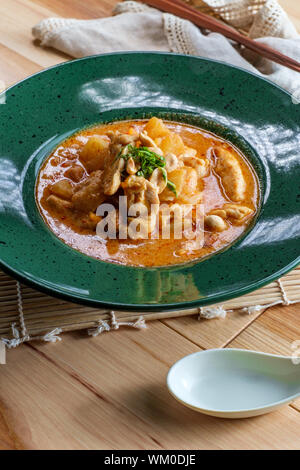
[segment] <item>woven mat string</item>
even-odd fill
[[[18,309],[18,315],[21,334],[14,321],[11,326],[12,334],[13,339],[1,338],[0,337],[0,341],[5,344],[7,348],[14,348],[25,342],[35,340],[39,340],[47,342],[56,342],[62,340],[58,335],[62,332],[62,328],[57,328],[43,335],[35,336],[31,337],[28,333],[25,322],[23,308],[23,304],[21,287],[20,283],[16,280],[17,301]]]
[[[198,313],[198,319],[226,318],[227,313],[237,310],[250,314],[258,314],[275,305],[289,305],[294,304],[300,301],[300,297],[296,298],[297,286],[299,286],[300,272],[299,268],[281,279],[279,279],[272,284],[272,289],[277,292],[271,295],[269,286],[260,290],[259,300],[262,304],[250,305],[243,307],[243,297],[241,300],[241,306],[236,306],[234,301],[232,307],[229,301],[219,305],[215,305],[193,309],[193,314]],[[27,288],[22,286],[19,282],[14,281],[10,278],[9,289],[15,289],[15,300],[17,303],[17,314],[13,321],[8,319],[7,330],[10,328],[11,332],[10,338],[6,337],[0,338],[0,342],[4,343],[9,348],[14,348],[27,341],[38,340],[49,342],[56,342],[62,340],[59,336],[64,330],[69,331],[69,325],[60,328],[59,324],[53,329],[45,333],[47,330],[46,324],[44,330],[40,327],[35,336],[29,332],[32,319],[32,315],[28,316],[26,300],[23,302],[22,295],[24,291],[27,293]],[[90,322],[91,327],[87,330],[88,335],[94,337],[106,331],[118,330],[122,326],[127,326],[139,329],[146,328],[145,318],[147,314],[138,318],[134,321],[122,321],[116,317],[117,312],[111,311],[107,320],[100,319],[96,313],[94,317],[96,320]],[[7,284],[6,276],[0,271],[0,280],[4,280],[5,284]],[[266,288],[266,298],[261,297]],[[61,304],[54,303],[58,310]],[[246,301],[244,304],[250,303],[245,295]],[[152,315],[151,319],[160,317]],[[30,326],[28,331],[26,322]],[[107,311],[103,311],[102,314],[107,314]],[[52,327],[48,325],[48,330]]]
[[[281,279],[278,279],[277,282],[278,285],[282,296],[283,301],[283,305],[290,305],[292,303],[288,298],[283,285]]]
[[[98,325],[94,328],[92,328],[88,329],[88,335],[95,337],[102,333],[104,331],[117,330],[121,326],[125,326],[132,327],[138,329],[143,329],[147,328],[145,321],[143,316],[141,316],[134,322],[126,322],[118,321],[116,318],[115,312],[111,311],[110,313],[109,311],[110,317],[110,325],[107,321],[103,320],[98,320]]]
[[[10,339],[4,338],[0,338],[0,341],[4,343],[9,348],[14,348],[27,341],[38,340],[49,342],[56,342],[62,340],[58,335],[63,331],[62,328],[57,328],[43,335],[32,336],[28,333],[25,322],[23,307],[22,292],[20,283],[16,280],[17,302],[18,310],[19,330],[15,322],[11,324],[12,338]],[[121,326],[126,326],[138,329],[142,329],[146,328],[146,324],[142,315],[135,322],[124,322],[117,320],[115,312],[111,311],[110,313],[110,322],[103,320],[99,320],[98,325],[94,328],[88,329],[88,335],[96,337],[104,331],[117,330]]]

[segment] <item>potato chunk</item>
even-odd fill
[[[159,147],[160,147],[164,154],[171,153],[176,154],[174,155],[178,156],[184,152],[185,147],[183,141],[180,136],[174,133],[170,133],[164,137],[163,138],[161,142]]]
[[[214,151],[217,158],[217,162],[215,168],[216,173],[221,177],[223,187],[227,195],[231,200],[236,202],[244,200],[246,188],[246,183],[241,169],[239,163],[233,154],[229,151],[221,147],[217,147]]]
[[[193,204],[199,202],[201,195],[199,191],[197,174],[194,168],[187,167],[182,167],[168,173],[168,180],[175,184],[177,196],[175,194],[169,187],[165,188],[160,195],[160,199],[162,202],[173,201],[178,199],[182,202],[189,204],[189,203]]]
[[[82,149],[80,156],[80,160],[89,173],[97,170],[101,170],[104,168],[105,160],[109,155],[109,147],[110,143],[98,136],[90,137],[88,141]]]
[[[145,131],[147,131],[148,135],[153,139],[167,135],[169,132],[168,128],[165,126],[162,120],[155,117],[152,117],[148,122],[145,127]]]
[[[51,193],[61,198],[66,200],[70,200],[72,198],[73,192],[73,188],[72,184],[69,180],[65,179],[61,179],[63,180],[58,181],[51,186],[50,189]]]
[[[168,180],[172,182],[176,187],[176,191],[178,197],[181,194],[185,179],[186,169],[184,168],[180,168],[168,173]],[[166,187],[162,193],[160,195],[160,200],[163,201],[173,201],[177,198],[176,197],[175,193],[168,187]]]
[[[106,197],[103,192],[102,183],[102,171],[98,170],[90,175],[87,179],[77,185],[76,191],[72,198],[72,202],[75,209],[85,212],[95,211],[100,204],[106,199]]]

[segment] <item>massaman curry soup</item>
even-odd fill
[[[62,142],[47,159],[41,168],[37,182],[36,195],[41,214],[52,231],[67,244],[85,254],[101,260],[135,266],[159,266],[183,263],[198,259],[218,251],[230,244],[244,232],[257,210],[258,186],[256,175],[246,158],[231,144],[208,132],[186,124],[166,121],[154,117],[149,120],[125,121],[96,126],[82,131]],[[190,218],[194,231],[202,230],[203,240],[202,246],[194,239],[174,237],[175,211],[183,209]],[[98,237],[97,225],[108,213],[99,215],[98,206],[108,203],[115,207],[116,237]],[[129,225],[135,218],[130,211],[131,204],[139,204],[148,209],[155,207],[148,217],[143,217],[143,235],[130,235]],[[128,220],[119,217],[119,196],[127,196]],[[197,226],[195,206],[201,204],[202,209],[202,225]],[[122,223],[128,227],[128,236],[123,240],[118,236]],[[164,224],[169,226],[171,236],[167,239],[160,236]],[[163,205],[170,209],[170,215],[164,218],[159,208]]]

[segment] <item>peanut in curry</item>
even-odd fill
[[[136,266],[159,266],[183,263],[204,257],[229,245],[243,233],[257,211],[258,187],[256,175],[248,161],[233,145],[206,131],[186,124],[166,121],[154,117],[149,120],[125,121],[96,126],[79,132],[62,142],[46,160],[39,173],[36,192],[37,202],[42,215],[52,231],[68,245],[88,255],[101,260]],[[101,218],[96,212],[102,203],[111,203],[118,213],[119,195],[127,195],[128,209],[135,204],[156,208],[144,221],[149,238],[133,237],[99,240],[96,236],[96,228]],[[204,245],[200,248],[190,240],[170,238],[152,237],[153,231],[157,229],[157,218],[161,219],[160,207],[163,203],[173,209],[199,204],[204,205]],[[163,222],[171,225],[173,221],[169,218]]]

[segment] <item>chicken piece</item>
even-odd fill
[[[191,167],[195,169],[199,178],[202,178],[208,176],[210,169],[210,163],[208,159],[203,158],[199,158],[195,156],[187,155],[189,154],[184,153],[179,156],[179,161],[181,162],[186,166]]]
[[[125,196],[127,196],[127,201],[128,207],[133,204],[137,202],[141,202],[146,188],[146,182],[147,180],[141,176],[132,175],[128,177],[127,177],[123,183],[122,182],[122,187],[124,191]]]
[[[125,145],[132,144],[140,137],[136,134],[123,134],[118,131],[108,131],[107,134],[111,141],[111,143],[116,144]]]
[[[118,131],[108,131],[107,134],[111,141],[109,149],[111,158],[113,160],[122,151],[124,154],[126,151],[126,146],[127,146],[134,143],[138,138],[138,134],[122,134]]]
[[[210,213],[216,215],[224,219],[226,219],[227,215],[225,210],[223,209],[215,209]]]
[[[222,218],[223,219],[229,219],[231,223],[235,224],[239,224],[243,222],[248,217],[253,213],[253,210],[246,206],[244,206],[236,204],[226,204],[220,209],[215,209],[210,213],[212,214]]]
[[[178,159],[173,153],[169,153],[165,155],[166,164],[165,168],[168,173],[173,171],[176,170],[179,165]]]
[[[74,164],[65,171],[64,176],[68,178],[69,178],[75,182],[79,182],[82,178],[84,174],[84,169],[79,165]]]
[[[146,180],[147,181],[146,186],[146,188],[144,196],[144,203],[145,203],[147,207],[152,208],[154,213],[157,213],[159,209],[159,205],[160,201],[158,195],[158,188],[156,187],[150,182]]]
[[[210,231],[222,232],[222,231],[226,230],[227,226],[226,222],[222,218],[217,215],[207,215],[209,216],[205,216],[204,221],[205,228],[209,230]]]
[[[109,156],[109,149],[110,143],[99,136],[92,136],[85,145],[82,149],[80,155],[80,160],[88,172],[90,173],[97,170],[102,170],[104,167],[106,158],[110,157]]]
[[[116,158],[121,151],[123,147],[121,144],[113,143],[111,143],[110,146],[110,152],[111,158],[112,160]]]
[[[243,206],[235,204],[228,204],[223,208],[226,212],[227,217],[237,220],[241,220],[253,213],[253,210],[246,206]]]
[[[102,185],[103,171],[99,170],[94,172],[82,182],[77,185],[76,190],[72,198],[72,202],[75,209],[86,213],[95,211],[97,208],[106,198],[104,194]]]
[[[110,196],[116,193],[120,187],[121,181],[121,174],[125,167],[125,158],[118,158],[111,161],[113,162],[109,161],[105,167],[102,178],[103,182],[103,190],[104,194]]]
[[[151,182],[140,176],[132,175],[127,178],[123,183],[122,186],[123,187],[125,196],[127,196],[127,200],[128,208],[132,205],[138,203],[142,203],[146,206],[148,211],[150,211],[152,204],[154,212],[158,212],[159,208],[158,188],[151,183]],[[157,205],[157,208],[153,207]]]
[[[216,173],[221,177],[223,187],[227,195],[231,200],[236,202],[244,200],[245,196],[246,187],[246,183],[239,163],[234,155],[229,151],[221,147],[214,148],[214,150],[217,160],[215,168]]]
[[[71,200],[73,193],[73,187],[72,183],[68,180],[67,179],[63,179],[59,181],[50,186],[50,189],[51,193],[59,197],[60,198],[67,200]]]
[[[133,175],[127,178],[122,185],[126,197],[127,195],[128,213],[129,216],[128,221],[128,234],[130,238],[135,239],[145,238],[147,234],[152,232],[156,225],[157,216],[159,209],[159,205],[158,188],[149,181],[142,177]]]
[[[128,224],[127,229],[129,238],[134,239],[143,239],[148,238],[148,234],[152,232],[156,228],[157,215],[153,213],[149,215],[148,214],[146,206],[142,203],[137,203],[129,209],[129,215],[134,215],[134,217],[128,217]],[[134,213],[131,212],[134,208]]]
[[[51,195],[47,198],[47,202],[50,208],[55,211],[62,216],[65,216],[69,214],[71,209],[72,209],[72,203],[69,201],[62,199],[59,197],[55,195]]]

